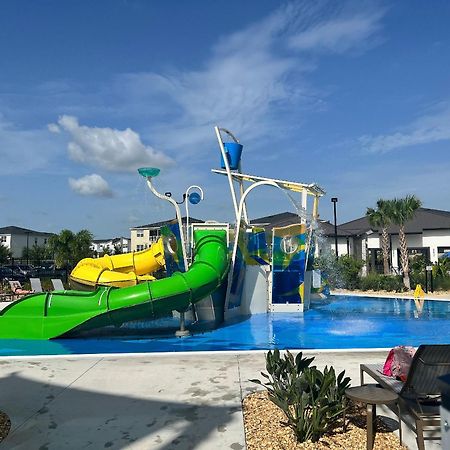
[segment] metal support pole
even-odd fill
[[[334,197],[330,199],[333,204],[334,216],[334,234],[335,246],[335,250],[336,260],[338,260],[338,245],[337,226],[337,220],[336,203],[338,202],[338,198]]]
[[[185,312],[183,311],[184,312],[180,312],[180,329],[175,332],[175,335],[178,337],[185,337],[190,335],[190,331],[186,329],[185,324]]]

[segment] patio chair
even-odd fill
[[[36,293],[40,293],[43,292],[41,281],[39,278],[30,278],[30,282],[32,290]]]
[[[12,280],[8,280],[9,284],[14,297],[19,297],[19,298],[23,296],[28,295],[34,292],[33,290],[28,290],[24,289],[19,281]]]
[[[366,373],[385,388],[395,391],[399,396],[399,400],[401,411],[401,417],[407,426],[416,433],[418,450],[425,450],[424,440],[438,439],[434,436],[424,437],[424,432],[436,432],[440,430],[440,404],[441,398],[437,378],[450,372],[450,345],[420,345],[415,354],[407,378],[404,383],[393,378],[383,375],[383,364],[374,364],[368,365],[360,364],[361,384],[364,384],[364,373]]]
[[[51,279],[51,280],[54,290],[65,290],[64,286],[61,279]]]

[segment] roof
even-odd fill
[[[175,221],[176,219],[174,218],[172,219],[168,219],[164,221],[157,222],[138,226],[130,228],[132,229],[142,229],[155,228],[159,228],[170,223]],[[204,220],[193,218],[195,217],[189,217],[189,223],[204,223]],[[182,223],[186,223],[186,216],[182,216]]]
[[[298,224],[300,219],[298,215],[294,213],[290,212],[285,212],[276,214],[255,219],[250,222],[253,225],[260,225],[264,227],[269,230],[275,227],[283,227],[294,224]],[[334,236],[334,225],[327,221],[319,221],[319,227],[322,235],[329,236]],[[338,225],[337,230],[337,236],[348,236],[349,234],[347,231],[342,229]]]
[[[450,211],[425,208],[419,208],[416,212],[414,218],[405,224],[405,233],[412,234],[421,233],[425,230],[437,230],[450,229]],[[365,216],[355,220],[341,224],[340,227],[353,235],[360,235],[365,233],[370,230],[378,232],[379,231],[378,227],[371,226],[366,216]],[[398,234],[399,230],[399,226],[393,225],[388,228],[388,234]]]
[[[50,236],[54,234],[55,233],[42,232],[24,228],[15,226],[7,226],[5,227],[0,227],[0,234],[20,234],[24,235],[31,234],[41,236]]]

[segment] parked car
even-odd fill
[[[0,267],[0,279],[3,280],[3,279],[14,280],[18,281],[22,283],[26,281],[27,281],[27,277],[22,273],[18,271],[13,268],[8,267],[4,266],[6,267]]]
[[[33,265],[21,264],[9,264],[11,265],[7,265],[3,266],[3,267],[14,270],[17,272],[21,273],[23,275],[27,278],[32,277],[36,275],[36,270]]]

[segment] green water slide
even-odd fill
[[[58,291],[30,295],[10,304],[0,312],[0,338],[37,339],[49,339],[59,337],[69,332],[93,329],[110,325],[119,326],[123,323],[134,320],[156,317],[174,310],[185,311],[191,303],[195,303],[212,293],[224,282],[228,269],[228,253],[226,241],[226,232],[222,230],[197,230],[194,234],[196,253],[193,264],[186,273],[177,272],[168,278],[123,288],[99,287],[95,292],[73,291]]]

